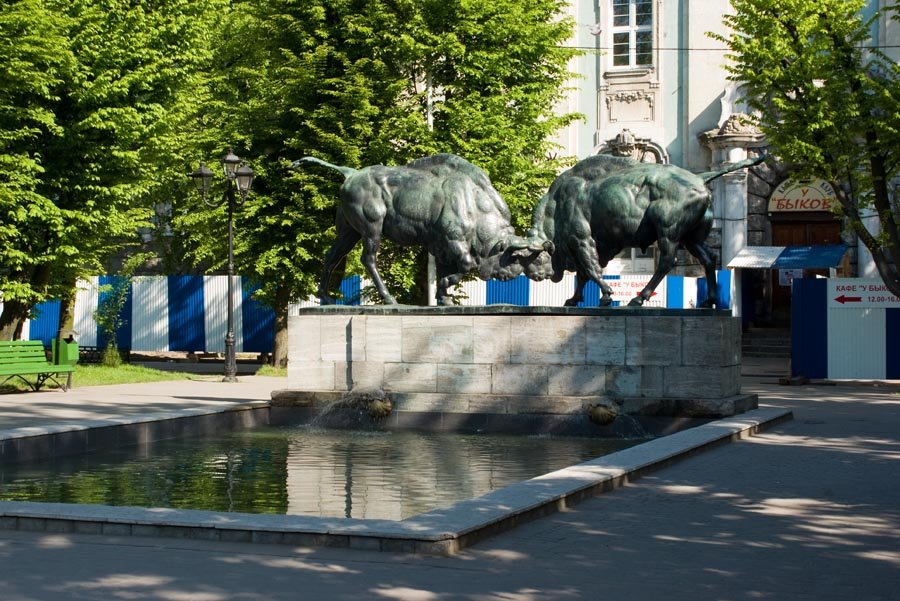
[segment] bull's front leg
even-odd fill
[[[389,292],[383,282],[377,269],[376,262],[377,253],[380,243],[380,237],[373,236],[363,239],[363,252],[361,258],[363,264],[371,278],[375,287],[385,304],[397,304],[396,300]]]
[[[448,291],[452,287],[458,284],[461,280],[464,274],[452,274],[442,277],[438,274],[438,280],[436,286],[436,293],[435,297],[438,305],[443,306],[452,305],[453,303]]]
[[[584,295],[584,289],[586,285],[592,279],[580,271],[576,272],[576,287],[575,292],[572,297],[565,302],[565,306],[574,306],[583,301]],[[612,305],[612,289],[601,277],[596,280],[601,291],[601,295],[598,306],[605,307]]]
[[[576,273],[576,289],[574,295],[565,302],[565,306],[575,306],[583,300],[583,289],[587,282],[592,280],[597,283],[601,290],[600,306],[609,306],[612,302],[612,291],[608,284],[603,281],[598,252],[593,238],[588,236],[577,239],[571,247],[578,269]]]
[[[585,286],[590,279],[579,270],[576,274],[576,287],[573,296],[565,301],[564,306],[577,306],[577,304],[583,301],[583,292]]]
[[[721,308],[718,294],[716,270],[715,269],[715,262],[706,246],[701,243],[694,243],[686,247],[689,252],[700,261],[704,268],[707,282],[707,298],[700,306],[704,308]]]
[[[477,264],[470,251],[468,243],[463,240],[450,239],[445,241],[445,246],[432,253],[435,257],[436,280],[436,290],[435,297],[438,305],[452,305],[453,301],[449,294],[449,289],[457,285],[465,276],[476,268]]]
[[[660,256],[656,270],[648,283],[637,296],[628,303],[628,306],[642,306],[646,300],[650,299],[657,286],[676,264],[676,259],[677,243],[661,239],[657,241],[660,252]]]
[[[317,293],[321,305],[333,305],[337,301],[328,293],[330,284],[335,277],[342,280],[345,270],[346,256],[360,239],[360,234],[350,227],[340,214],[337,223],[337,235],[335,241],[325,256],[324,266]]]
[[[459,264],[454,264],[436,261],[436,292],[435,296],[437,304],[443,306],[453,304],[452,299],[449,295],[449,289],[457,285],[475,266],[474,262],[470,259],[464,258],[459,260]],[[461,244],[455,243],[451,243],[457,246],[460,254],[464,254],[464,248]]]

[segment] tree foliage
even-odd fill
[[[876,15],[867,21],[861,14],[866,0],[732,0],[735,13],[725,19],[733,32],[728,36],[713,36],[729,45],[733,63],[729,68],[733,79],[742,84],[746,100],[755,112],[754,118],[780,157],[803,177],[817,176],[833,182],[840,202],[838,209],[872,254],[882,279],[893,293],[900,296],[900,232],[898,228],[900,209],[890,194],[891,181],[900,175],[900,68],[872,44],[871,33],[878,19],[890,15]],[[881,223],[881,232],[872,236],[861,221],[866,211],[873,211]]]
[[[560,0],[538,0],[525,5],[507,0],[452,0],[443,2],[412,0],[247,0],[233,3],[219,42],[218,69],[213,70],[203,121],[219,130],[223,142],[210,150],[223,153],[226,138],[259,174],[250,199],[235,216],[235,261],[238,272],[260,282],[259,296],[276,307],[276,315],[286,316],[287,303],[315,293],[325,252],[334,238],[334,213],[340,179],[334,173],[312,170],[290,171],[289,163],[310,154],[342,165],[400,164],[437,152],[454,152],[485,168],[511,207],[521,229],[527,227],[531,207],[562,164],[548,158],[550,135],[577,115],[556,116],[553,110],[570,75],[565,67],[575,51],[561,47],[571,34],[572,23],[562,16]],[[226,225],[222,211],[199,211],[184,208],[176,221],[195,261],[223,267],[226,250],[222,236],[208,235]],[[421,249],[398,249],[386,244],[379,256],[383,275],[401,302],[422,302],[426,297],[421,283],[426,263]]]
[[[183,140],[180,129],[191,109],[187,93],[196,85],[198,68],[209,56],[209,18],[226,0],[6,0],[0,14],[0,184],[0,239],[0,293],[5,301],[0,326],[7,339],[37,301],[71,296],[76,277],[99,272],[112,254],[137,240],[138,228],[149,223],[153,198],[168,184]]]
[[[197,165],[192,159],[222,155],[230,145],[251,164],[258,176],[250,201],[235,214],[235,262],[239,273],[257,281],[260,296],[285,317],[287,304],[315,291],[322,258],[333,238],[333,218],[339,180],[331,173],[289,170],[291,160],[310,154],[344,165],[399,164],[436,152],[456,152],[487,170],[510,206],[520,229],[526,228],[531,206],[562,164],[548,158],[551,134],[578,116],[554,114],[568,78],[567,63],[576,51],[563,46],[573,30],[561,0],[536,0],[525,4],[503,0],[0,0],[0,292],[4,300],[0,336],[9,336],[37,301],[71,295],[77,277],[101,271],[112,255],[137,242],[137,230],[170,213],[174,236],[166,238],[195,264],[213,270],[225,267],[226,207],[206,208],[182,177]],[[404,301],[422,300],[423,253],[388,247],[381,253],[383,272]],[[212,194],[222,194],[223,178]]]

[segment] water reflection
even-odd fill
[[[235,433],[204,439],[185,439],[155,443],[147,447],[66,458],[42,465],[0,466],[0,499],[202,509],[212,510],[401,520],[415,514],[481,495],[501,487],[641,442],[604,439],[402,432],[354,432],[282,427]]]

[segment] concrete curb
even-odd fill
[[[131,445],[142,445],[157,440],[201,435],[206,432],[253,427],[269,423],[270,404],[265,401],[248,401],[237,405],[214,407],[196,407],[127,416],[118,416],[99,419],[87,419],[78,424],[64,423],[0,430],[0,463],[31,462],[49,460],[57,457]]]
[[[207,511],[2,501],[0,505],[0,529],[66,533],[103,534],[117,536],[147,536],[308,546],[325,546],[369,550],[446,555],[529,520],[558,511],[585,499],[613,489],[644,474],[721,443],[747,437],[761,430],[792,418],[790,410],[765,408],[712,422],[498,490],[478,498],[461,502],[447,508],[427,512],[402,521],[348,519],[211,512]]]

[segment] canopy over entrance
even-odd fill
[[[841,262],[847,249],[842,243],[833,245],[801,246],[767,246],[745,247],[728,263],[727,268],[774,269],[820,269],[837,267]]]

